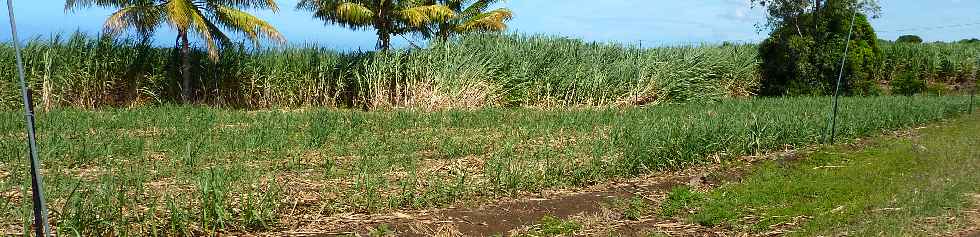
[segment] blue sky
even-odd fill
[[[500,5],[512,9],[515,15],[510,31],[533,34],[559,35],[595,41],[633,43],[642,41],[647,46],[729,41],[757,41],[765,37],[753,27],[764,19],[760,10],[751,8],[747,0],[530,0],[510,0]],[[903,34],[918,34],[928,41],[948,41],[966,38],[980,38],[980,0],[880,0],[884,12],[881,17],[872,21],[881,38],[893,39]],[[374,48],[376,35],[371,31],[355,31],[325,24],[312,18],[309,13],[294,9],[297,0],[278,0],[281,10],[278,14],[267,11],[252,11],[257,15],[266,19],[283,33],[291,44],[314,42],[327,47],[345,50]],[[110,10],[94,8],[65,13],[62,0],[14,0],[21,38],[32,36],[47,36],[53,33],[79,30],[94,33],[98,32]],[[175,34],[168,30],[160,30],[154,41],[162,46],[172,44]],[[0,29],[0,40],[9,40],[9,27],[5,22]],[[398,39],[394,45],[406,46],[404,40]],[[7,21],[6,14],[2,14],[1,20]]]

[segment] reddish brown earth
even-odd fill
[[[721,230],[706,229],[700,226],[688,224],[675,220],[657,218],[652,213],[637,220],[626,220],[621,213],[609,205],[615,200],[625,200],[636,197],[643,198],[650,207],[657,207],[673,187],[688,186],[705,189],[730,181],[738,181],[744,171],[757,160],[779,157],[783,158],[794,157],[794,151],[788,150],[765,157],[745,157],[724,167],[718,164],[703,165],[679,171],[658,173],[630,179],[619,180],[577,189],[551,190],[536,194],[529,194],[524,198],[503,198],[474,207],[464,207],[396,212],[383,215],[349,214],[332,216],[322,220],[311,221],[308,228],[266,234],[273,235],[306,236],[371,236],[381,226],[385,226],[389,235],[404,236],[490,236],[499,235],[508,236],[525,232],[533,228],[536,223],[546,216],[575,220],[583,225],[577,235],[645,236],[649,233],[660,233],[673,235],[732,236]]]
[[[980,194],[972,194],[974,207],[972,210],[968,210],[964,212],[965,216],[969,221],[971,225],[954,236],[969,237],[980,237]]]
[[[738,182],[746,171],[759,161],[768,160],[791,163],[803,156],[797,154],[812,151],[812,147],[800,151],[788,148],[762,156],[743,157],[726,165],[714,164],[701,165],[680,171],[658,173],[630,179],[618,180],[583,188],[554,190],[512,196],[524,198],[505,198],[485,202],[481,205],[397,212],[385,214],[355,214],[337,215],[310,221],[307,228],[295,230],[261,234],[281,236],[371,236],[379,233],[378,228],[384,225],[388,236],[511,236],[524,233],[535,228],[536,223],[546,216],[579,222],[583,227],[574,235],[587,236],[647,236],[651,234],[662,234],[672,236],[745,236],[745,234],[723,229],[715,229],[689,224],[679,220],[660,218],[651,213],[636,220],[627,220],[621,212],[610,206],[612,201],[641,197],[652,207],[658,207],[671,189],[680,186],[688,186],[704,190],[729,182]],[[980,209],[967,213],[973,224],[972,228],[964,229],[953,236],[980,237]],[[854,149],[859,149],[869,144],[860,140],[847,146]],[[774,236],[785,232],[774,231]],[[980,207],[980,195],[977,202]]]

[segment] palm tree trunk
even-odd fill
[[[448,33],[444,33],[440,32],[438,35],[439,40],[441,40],[441,42],[447,42],[449,38],[449,34]]]
[[[191,75],[190,49],[188,37],[186,31],[177,33],[180,40],[180,52],[182,61],[180,69],[182,78],[181,91],[182,100],[186,103],[191,101],[193,97],[193,93]]]
[[[442,23],[439,25],[439,29],[437,33],[438,37],[444,42],[448,41],[450,34],[451,28],[450,30],[450,25],[446,23]]]
[[[382,51],[387,51],[390,47],[390,41],[392,28],[392,22],[388,20],[390,11],[392,4],[391,0],[383,0],[377,10],[377,16],[375,19],[375,28],[377,32],[378,38],[378,49]]]
[[[391,35],[385,29],[381,29],[379,30],[378,31],[378,48],[382,51],[387,51],[390,47],[390,39]]]

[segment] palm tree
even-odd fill
[[[429,39],[434,36],[444,41],[455,35],[472,32],[500,32],[507,29],[507,22],[513,18],[512,12],[506,8],[500,8],[489,11],[486,10],[492,5],[502,1],[500,0],[438,0],[439,4],[446,6],[454,11],[455,17],[448,20],[440,22],[432,26],[422,35]]]
[[[433,23],[447,20],[453,17],[453,11],[445,6],[435,4],[435,0],[300,0],[296,8],[312,11],[315,18],[319,19],[328,23],[333,23],[356,30],[374,28],[378,37],[377,47],[382,50],[390,49],[391,36],[415,32],[419,29]]]
[[[257,45],[264,38],[280,43],[285,42],[285,38],[267,22],[239,9],[271,9],[274,13],[279,10],[274,0],[66,0],[65,10],[70,11],[75,9],[93,6],[118,9],[107,18],[104,24],[104,30],[107,34],[114,35],[127,30],[133,30],[145,39],[149,38],[160,25],[166,24],[177,31],[182,59],[181,73],[183,81],[181,87],[182,98],[185,102],[192,100],[193,94],[191,76],[189,33],[203,39],[207,46],[208,55],[211,60],[218,60],[220,47],[232,42],[222,29],[241,34]]]

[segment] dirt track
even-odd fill
[[[583,224],[583,229],[575,233],[583,235],[607,235],[611,233],[620,236],[642,236],[646,233],[661,233],[673,235],[722,236],[737,235],[720,229],[710,229],[669,219],[660,219],[651,214],[635,220],[628,220],[620,213],[609,206],[612,201],[641,197],[652,207],[659,206],[671,189],[680,186],[688,186],[707,189],[729,181],[738,181],[744,171],[757,161],[773,159],[790,161],[796,158],[797,150],[788,149],[763,156],[747,156],[725,166],[715,163],[698,166],[675,172],[663,172],[630,179],[612,181],[578,189],[552,190],[518,199],[505,198],[475,207],[453,207],[437,209],[397,212],[381,215],[351,214],[333,216],[326,220],[311,221],[303,229],[265,234],[300,236],[327,236],[348,235],[369,236],[373,233],[378,233],[379,226],[386,226],[387,233],[399,236],[485,236],[518,234],[533,228],[536,222],[547,216],[576,220]]]

